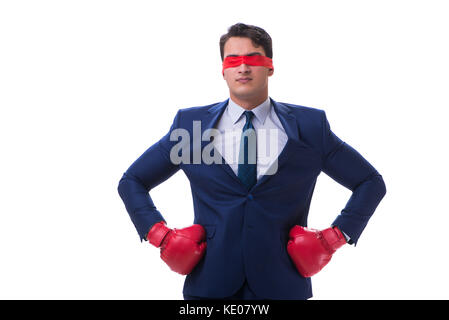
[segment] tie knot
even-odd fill
[[[246,122],[250,122],[251,121],[253,116],[254,116],[254,113],[251,111],[244,111],[244,114],[246,118]]]

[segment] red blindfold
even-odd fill
[[[263,66],[272,69],[274,69],[272,63],[272,59],[265,56],[259,55],[255,55],[251,56],[230,56],[226,57],[223,61],[223,71],[224,73],[224,69],[229,68],[236,67],[242,64],[250,65],[255,66]]]

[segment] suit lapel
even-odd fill
[[[226,100],[211,107],[208,111],[205,116],[202,120],[202,131],[201,135],[203,136],[204,131],[211,129],[216,127],[218,121],[226,108],[228,104],[229,99]],[[231,177],[233,179],[239,183],[240,185],[244,187],[243,183],[240,180],[236,175],[232,169],[226,162],[224,158],[215,147],[212,152],[217,152],[220,156],[222,164],[218,165],[221,169],[226,171]],[[201,142],[201,150],[211,142],[206,140]]]
[[[281,122],[288,137],[290,141],[290,139],[297,141],[299,141],[298,129],[297,126],[296,122],[296,118],[289,113],[292,111],[282,104],[276,102],[272,99],[270,99],[276,113]]]
[[[228,99],[224,101],[210,107],[205,115],[202,120],[202,133],[208,129],[214,128],[216,125],[220,117],[224,111],[228,103]],[[208,141],[203,141],[203,145],[207,145]]]
[[[291,114],[291,109],[282,104],[277,102],[270,98],[273,107],[279,119],[282,124],[288,138],[287,142],[283,149],[276,160],[270,167],[277,166],[277,169],[281,168],[284,164],[289,158],[290,153],[296,151],[300,148],[309,149],[307,148],[311,148],[301,140],[299,136],[298,130],[298,126],[297,121],[295,116]],[[274,175],[263,175],[257,182],[253,188],[257,187],[271,178]],[[268,168],[268,173],[270,170]]]

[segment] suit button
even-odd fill
[[[248,194],[247,197],[248,200],[253,200],[253,195],[252,194]]]

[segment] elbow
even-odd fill
[[[134,195],[138,193],[142,193],[149,192],[149,188],[148,188],[137,178],[128,172],[125,172],[120,180],[118,184],[117,190],[121,198],[124,199],[131,197]]]
[[[121,198],[123,199],[124,196],[128,187],[127,186],[127,177],[125,172],[119,181],[117,188],[117,191]]]
[[[376,202],[380,202],[386,194],[386,185],[382,176],[377,172],[375,172],[366,179],[361,183],[356,186],[355,188],[351,189],[354,192],[365,192],[369,193]]]
[[[375,178],[376,178],[378,194],[379,196],[379,200],[381,200],[386,194],[386,185],[383,178],[379,173]]]

